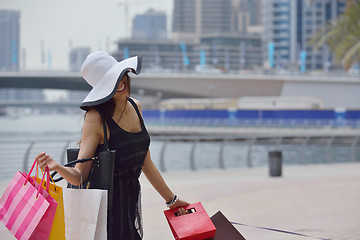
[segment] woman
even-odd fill
[[[104,149],[104,134],[102,118],[99,112],[101,112],[106,123],[109,146],[111,150],[116,150],[115,159],[113,205],[112,221],[114,225],[112,235],[116,239],[128,240],[133,239],[142,239],[143,235],[142,231],[139,177],[142,171],[153,186],[163,198],[170,208],[179,208],[180,214],[185,214],[185,210],[181,207],[188,205],[186,201],[180,200],[168,187],[151,159],[149,149],[150,139],[142,118],[140,102],[129,97],[131,89],[128,72],[140,73],[141,67],[141,58],[134,57],[118,62],[111,56],[104,52],[93,52],[85,59],[81,71],[84,78],[93,88],[80,106],[86,111],[82,133],[82,139],[78,158],[92,158],[96,152]],[[85,182],[92,166],[92,162],[79,163],[73,168],[61,166],[45,153],[40,153],[35,158],[42,170],[49,166],[50,171],[56,171],[70,183],[74,185],[82,185],[80,178]]]

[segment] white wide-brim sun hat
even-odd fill
[[[141,66],[142,58],[138,56],[132,57],[118,62],[115,58],[111,56],[107,53],[103,51],[98,51],[89,54],[85,60],[81,68],[81,74],[88,84],[92,86],[92,89],[81,104],[80,108],[84,110],[88,110],[88,107],[95,106],[103,103],[111,99],[115,94],[117,90],[118,86],[120,82],[124,77],[127,72],[132,72],[138,75],[141,70]]]

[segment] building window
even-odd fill
[[[273,22],[275,24],[273,25],[287,24],[290,22],[287,20],[277,20]]]
[[[284,7],[288,7],[289,5],[289,3],[275,3],[273,4],[274,8]]]

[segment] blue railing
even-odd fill
[[[159,110],[144,110],[143,113],[144,118],[147,124],[158,125],[187,125],[198,126],[237,126],[241,127],[245,126],[286,127],[349,127],[356,128],[360,127],[360,111],[354,110],[339,113],[334,110],[237,110],[233,111],[229,110],[169,110],[165,111]]]

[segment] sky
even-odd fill
[[[165,11],[168,17],[167,25],[169,29],[173,7],[173,0],[0,0],[0,10],[20,10],[20,68],[27,70],[68,70],[68,64],[69,52],[71,47],[90,47],[91,51],[103,50],[111,52],[116,49],[115,41],[121,38],[131,37],[131,30],[132,20],[135,15],[144,13],[151,8],[160,11]],[[46,62],[41,61],[42,49],[44,50]],[[128,14],[124,14],[126,9],[128,9]]]

